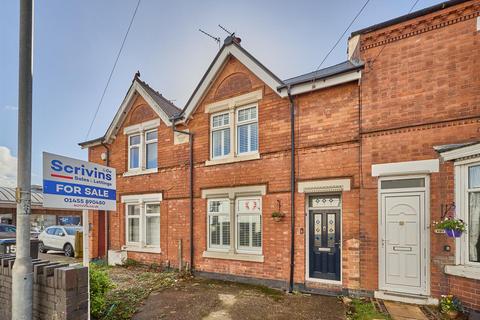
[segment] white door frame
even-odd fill
[[[384,230],[383,221],[382,195],[385,194],[406,193],[417,192],[424,192],[424,204],[423,217],[421,216],[419,220],[421,225],[421,235],[419,239],[421,242],[420,244],[423,249],[421,253],[423,270],[423,290],[420,294],[415,292],[411,295],[430,296],[430,211],[430,175],[403,175],[401,176],[383,176],[378,178],[378,242],[379,284],[379,290],[392,291],[387,289],[385,283],[385,258],[384,251],[382,247],[383,231]],[[381,182],[385,180],[415,179],[416,178],[425,178],[425,187],[389,189],[383,190],[381,188]]]
[[[305,242],[305,280],[308,282],[313,282],[329,284],[337,285],[341,285],[343,280],[343,194],[340,190],[340,192],[332,192],[314,193],[310,193],[306,195],[305,207],[305,235],[306,233]],[[341,254],[340,259],[340,280],[330,280],[326,279],[314,278],[310,277],[310,210],[323,210],[320,208],[311,208],[309,205],[310,201],[310,197],[323,195],[327,196],[332,194],[340,196],[340,207],[328,207],[322,208],[325,209],[332,209],[340,211],[340,250]]]

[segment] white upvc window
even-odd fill
[[[147,131],[140,134],[133,134],[128,137],[129,144],[128,148],[129,152],[129,170],[140,170],[157,169],[157,156],[158,134],[156,129],[153,130]]]
[[[158,134],[156,129],[148,131],[145,132],[145,168],[148,169],[152,169],[157,168],[158,164],[157,163],[157,159],[158,151],[157,153],[158,138]]]
[[[236,198],[235,214],[236,220],[236,232],[237,236],[236,247],[238,252],[253,253],[261,253],[262,249],[262,219],[261,198],[259,197]]]
[[[140,238],[141,218],[141,206],[138,204],[126,204],[126,221],[127,219],[126,227],[126,231],[127,237],[126,241],[127,245],[133,245],[140,246],[141,242]]]
[[[129,170],[141,169],[140,168],[140,154],[141,138],[140,134],[133,134],[135,135],[130,135],[128,138],[129,143],[128,150],[129,150],[128,163]]]
[[[209,199],[208,202],[207,214],[208,218],[208,232],[207,236],[208,240],[208,249],[213,250],[224,251],[228,251],[230,247],[231,240],[230,229],[230,203],[229,199]]]
[[[210,156],[211,162],[207,164],[225,163],[237,161],[259,159],[258,117],[258,108],[257,104],[250,104],[220,112],[211,114],[210,119]]]
[[[160,202],[144,202],[140,200],[138,203],[125,203],[126,217],[126,248],[133,251],[137,250],[141,251],[144,249],[160,249]]]
[[[480,267],[480,163],[469,164],[464,172],[469,176],[466,180],[466,190],[464,194],[466,204],[464,213],[465,213],[464,219],[467,224],[467,230],[464,241],[464,259],[466,264],[472,264]]]
[[[128,145],[128,171],[124,173],[124,176],[144,174],[153,173],[158,171],[158,131],[157,129],[160,123],[159,119],[155,119],[146,122],[124,128],[124,133],[127,137]]]
[[[218,198],[208,199],[207,206],[207,222],[208,228],[207,233],[208,245],[207,249],[210,251],[217,251],[230,252],[233,254],[251,254],[258,255],[262,253],[262,212],[261,197],[239,197],[234,200],[227,198]]]
[[[227,111],[227,113],[214,114],[211,118],[211,158],[215,159],[227,157],[231,151],[231,140],[230,115]]]
[[[237,153],[238,155],[255,153],[258,152],[258,127],[257,106],[249,106],[236,109],[236,133],[237,140],[236,144],[237,148]]]

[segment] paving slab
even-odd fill
[[[409,304],[400,303],[396,302],[384,301],[384,304],[386,307],[393,320],[428,320],[428,319],[418,306]]]

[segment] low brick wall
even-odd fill
[[[84,267],[70,267],[66,264],[56,263],[38,259],[33,259],[34,282],[33,289],[33,319],[74,320],[88,319],[88,268]],[[15,256],[4,255],[0,255],[0,320],[7,320],[11,319],[11,298],[12,276],[12,267],[15,260]]]

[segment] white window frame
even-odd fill
[[[264,263],[263,248],[263,240],[265,236],[263,224],[263,217],[262,196],[266,195],[266,186],[261,185],[255,186],[244,186],[228,188],[220,188],[206,189],[202,190],[202,198],[207,199],[206,218],[206,224],[207,242],[206,249],[203,253],[203,258],[209,258],[256,262]],[[237,249],[237,218],[236,209],[237,199],[258,199],[260,208],[261,238],[261,247],[250,250],[241,250],[245,248]],[[227,251],[209,247],[210,240],[209,238],[210,234],[208,226],[209,222],[208,208],[209,204],[209,200],[219,200],[228,201],[229,205],[230,223],[230,244]]]
[[[468,228],[469,218],[469,193],[474,192],[480,192],[480,188],[469,188],[469,168],[473,166],[480,166],[480,158],[475,158],[462,161],[455,162],[455,195],[456,213],[455,211],[456,218],[460,218],[467,223],[467,229],[460,238],[456,238],[456,264],[472,267],[480,269],[480,262],[473,262],[469,260],[469,232]]]
[[[161,253],[161,208],[162,194],[146,194],[142,195],[134,195],[122,196],[121,200],[125,205],[125,246],[123,246],[123,250],[132,251],[157,253]],[[128,206],[139,205],[140,209],[140,214],[132,217],[139,217],[139,242],[129,242],[128,234],[129,234],[128,220],[130,216],[128,214]],[[158,237],[159,237],[160,241],[159,245],[146,245],[146,218],[148,217],[156,216],[160,217],[160,225]],[[150,204],[159,204],[159,213],[146,214],[146,206]]]
[[[128,170],[131,171],[141,170],[141,164],[142,144],[142,140],[141,136],[139,133],[135,134],[128,135]],[[138,167],[132,168],[131,165],[131,150],[135,148],[138,148]],[[140,140],[138,144],[131,145],[131,138],[135,136],[139,136]]]
[[[128,166],[127,170],[122,176],[127,176],[147,174],[154,173],[158,172],[158,128],[160,123],[160,119],[156,119],[148,121],[135,125],[130,126],[124,128],[124,133],[128,140],[128,151],[127,158]],[[157,143],[157,167],[146,169],[146,145],[149,143]],[[136,147],[137,145],[132,146],[130,143],[130,138],[137,135],[141,136],[140,137],[139,154],[139,168],[131,168],[130,153],[132,148]],[[157,130],[157,138],[147,141],[146,139],[146,135]]]
[[[230,249],[232,241],[232,236],[230,231],[230,245],[223,245],[223,241],[222,218],[228,217],[230,224],[230,230],[231,230],[230,207],[230,200],[227,198],[211,198],[213,199],[208,199],[207,204],[207,249],[211,251],[228,252]],[[210,239],[211,235],[210,228],[210,219],[215,216],[218,216],[220,225],[220,245],[212,245]],[[228,212],[210,212],[210,203],[215,201],[226,202],[229,209]]]
[[[142,170],[153,170],[158,169],[158,133],[157,129],[153,129],[153,130],[144,131],[143,136],[144,134],[144,152],[142,153],[143,159],[143,166],[141,166]],[[156,166],[151,168],[147,168],[147,145],[149,145],[150,144],[156,144],[157,148],[156,153]],[[147,140],[147,135],[152,132],[156,132],[156,138],[154,139]]]
[[[142,224],[141,211],[142,213],[141,205],[138,203],[129,203],[125,205],[125,210],[126,222],[125,226],[126,230],[126,242],[127,246],[141,246],[141,240],[142,240],[141,236],[142,232],[141,233],[142,228]],[[139,223],[139,241],[137,242],[133,242],[129,241],[129,220],[131,219],[138,219]],[[135,206],[139,206],[140,210],[139,208],[140,214],[138,215],[129,215],[129,207],[133,207]]]
[[[231,107],[227,110],[223,109],[220,111],[210,114],[210,131],[209,135],[210,139],[210,159],[204,163],[208,166],[212,165],[228,163],[240,161],[245,161],[259,159],[260,157],[259,151],[260,147],[259,134],[260,136],[259,120],[259,110],[258,103],[250,103],[248,104],[243,104],[237,107]],[[239,125],[253,124],[251,123],[256,123],[257,127],[257,150],[239,153],[238,150],[238,136],[237,131]],[[213,131],[227,128],[228,126],[230,129],[230,150],[229,154],[215,157],[213,155]],[[238,123],[238,111],[251,108],[256,107],[256,118]],[[229,114],[229,125],[213,128],[213,117],[225,114]]]
[[[233,148],[232,139],[232,134],[233,136],[232,127],[232,121],[233,123],[232,117],[230,112],[217,112],[219,113],[211,114],[210,119],[210,159],[215,159],[215,160],[228,158],[232,156],[232,146]],[[214,132],[226,129],[228,128],[230,132],[230,152],[227,154],[219,156],[214,156],[214,152],[213,137]],[[213,118],[221,115],[227,115],[229,121],[228,125],[223,125],[216,127],[213,126]],[[222,138],[222,154],[223,152],[223,142],[224,140]]]
[[[237,197],[235,200],[235,245],[236,251],[240,253],[255,254],[261,254],[263,249],[263,240],[264,236],[263,229],[263,222],[262,215],[263,211],[262,204],[262,197]],[[259,216],[260,220],[261,236],[261,242],[260,247],[253,247],[253,230],[254,229],[250,228],[249,241],[249,246],[241,246],[239,242],[239,237],[240,233],[239,226],[239,216],[247,216],[250,218],[249,221],[250,227],[252,223],[252,217]],[[260,204],[260,213],[252,213],[240,212],[238,207],[238,203],[243,200],[258,200]]]
[[[251,105],[247,105],[237,108],[235,111],[235,154],[239,156],[242,156],[256,154],[258,153],[259,146],[259,142],[258,113],[258,105],[256,104],[249,104]],[[238,128],[241,126],[245,125],[249,125],[250,124],[256,124],[257,128],[257,150],[242,152],[239,151],[240,144],[238,138],[239,140]],[[256,112],[256,117],[253,119],[239,121],[239,112],[246,109],[250,109],[251,108],[255,108]],[[250,141],[249,139],[248,143],[250,146]]]

